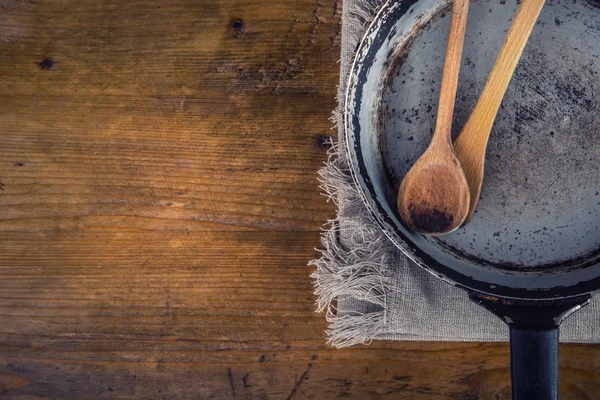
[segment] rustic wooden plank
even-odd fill
[[[333,207],[320,195],[315,174],[326,157],[330,110],[334,108],[337,83],[341,1],[327,0],[262,1],[214,0],[184,1],[0,1],[0,306],[0,397],[20,399],[47,398],[243,398],[250,399],[417,398],[430,399],[509,398],[507,344],[453,343],[380,343],[337,351],[326,344],[326,318],[315,312],[308,261],[316,256],[321,223],[334,215]],[[561,347],[561,394],[564,399],[592,399],[599,390],[599,346],[570,345]]]
[[[135,2],[126,6],[115,1],[101,4],[74,2],[67,7],[61,2],[34,3],[6,2],[3,29],[6,45],[2,50],[0,91],[6,94],[1,111],[3,131],[0,149],[3,216],[1,224],[6,229],[56,229],[58,224],[77,226],[99,222],[104,226],[115,225],[115,217],[130,218],[123,225],[155,230],[167,225],[188,229],[215,229],[215,225],[310,230],[330,215],[330,208],[323,206],[314,181],[315,165],[323,159],[322,136],[331,128],[327,118],[314,118],[316,105],[321,104],[320,114],[334,106],[333,92],[336,77],[335,56],[327,52],[340,29],[334,11],[307,1],[272,7],[261,6],[261,2]],[[40,66],[41,61],[52,58],[46,70]],[[243,17],[243,28],[233,26]]]

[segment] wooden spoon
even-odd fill
[[[485,155],[489,136],[497,113],[516,66],[546,0],[523,0],[514,19],[495,64],[479,99],[471,115],[454,144],[454,150],[465,173],[470,188],[470,208],[465,224],[472,218],[480,195],[483,180]]]
[[[414,164],[402,181],[398,196],[398,209],[403,220],[413,229],[424,234],[438,235],[450,232],[461,226],[469,211],[469,188],[463,171],[453,150],[451,139],[451,126],[468,12],[469,0],[454,0],[452,17],[444,66],[435,132],[429,146],[425,152]]]

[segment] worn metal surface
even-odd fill
[[[469,226],[437,239],[425,238],[406,229],[399,220],[395,207],[395,197],[402,178],[428,144],[434,129],[445,48],[451,15],[447,2],[437,0],[421,0],[409,4],[385,6],[366,36],[353,69],[347,104],[347,136],[354,173],[369,205],[390,237],[418,262],[450,281],[491,293],[520,297],[509,288],[526,289],[525,297],[558,297],[597,289],[600,283],[579,284],[600,277],[600,269],[593,266],[597,263],[600,244],[600,143],[596,140],[600,125],[598,112],[600,91],[600,9],[586,2],[549,0],[542,13],[512,80],[493,129],[486,159],[486,176],[477,212]],[[498,1],[478,0],[471,5],[458,92],[453,132],[457,134],[472,110],[492,67],[518,5],[516,0]]]

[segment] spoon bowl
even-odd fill
[[[469,188],[466,178],[452,147],[451,136],[451,128],[468,13],[469,0],[454,0],[450,31],[448,37],[437,116],[436,129],[429,146],[423,155],[417,160],[403,180],[398,193],[397,204],[400,215],[406,224],[418,232],[431,235],[439,235],[451,232],[461,226],[468,214],[470,199]]]
[[[417,161],[405,177],[400,187],[398,198],[398,206],[402,219],[416,231],[436,235],[450,233],[461,226],[469,213],[470,196],[467,180],[458,161],[448,149],[446,157],[438,157],[439,149],[432,145]]]

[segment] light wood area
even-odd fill
[[[341,1],[325,0],[204,0],[0,1],[0,399],[232,399],[509,399],[508,349],[507,344],[383,342],[337,351],[326,344],[326,316],[314,312],[313,286],[306,263],[317,255],[320,224],[334,216],[334,208],[320,195],[316,174],[326,157],[325,139],[333,133],[329,119],[338,84]],[[561,348],[561,392],[564,399],[594,399],[600,391],[600,345],[568,345]]]
[[[454,144],[454,149],[464,171],[469,185],[470,195],[470,205],[469,214],[466,219],[466,224],[470,221],[475,211],[481,192],[484,174],[485,155],[488,141],[496,116],[513,74],[546,0],[525,0],[521,2],[490,75],[474,109]]]
[[[415,230],[424,234],[435,235],[450,233],[462,225],[469,212],[470,196],[469,187],[465,175],[455,154],[451,138],[452,122],[462,54],[470,0],[454,0],[452,7],[452,17],[448,37],[437,114],[436,127],[427,150],[421,155],[403,178],[398,193],[397,202],[399,214],[406,224]]]

